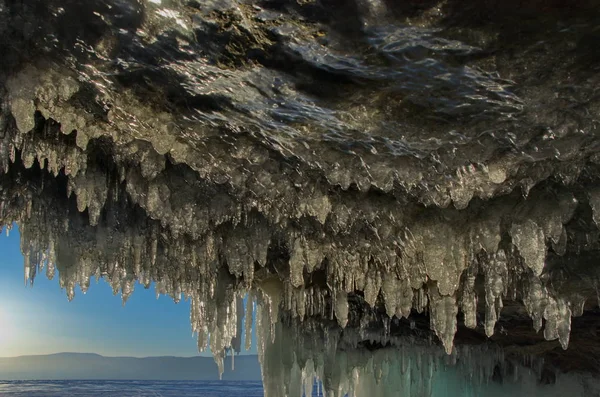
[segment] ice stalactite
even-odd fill
[[[438,336],[449,355],[452,351],[459,309],[463,313],[466,327],[477,328],[478,301],[485,302],[485,334],[492,336],[505,299],[522,298],[537,331],[545,321],[544,335],[548,340],[559,339],[564,349],[568,346],[572,301],[549,287],[547,275],[543,277],[548,245],[560,244],[578,201],[569,193],[549,193],[543,190],[530,193],[536,209],[526,199],[515,210],[500,201],[491,206],[490,211],[457,228],[454,212],[433,214],[425,221],[388,226],[403,231],[395,237],[383,227],[373,242],[359,238],[354,245],[347,244],[342,234],[303,235],[296,226],[286,223],[274,224],[254,210],[225,220],[220,211],[206,213],[205,225],[215,225],[214,229],[200,229],[175,222],[176,214],[189,205],[179,199],[180,210],[171,206],[167,213],[161,203],[170,200],[169,187],[146,184],[144,177],[131,164],[123,182],[115,165],[113,175],[102,174],[97,164],[84,156],[85,164],[75,173],[67,173],[64,165],[57,181],[49,179],[34,189],[49,189],[54,194],[65,194],[62,216],[54,213],[43,200],[34,198],[31,191],[16,191],[15,198],[5,197],[3,217],[6,223],[21,222],[26,281],[31,280],[45,267],[50,278],[58,265],[61,283],[71,300],[77,284],[86,291],[93,276],[102,276],[127,299],[137,280],[146,286],[155,281],[158,294],[170,294],[176,301],[183,295],[192,299],[192,324],[201,351],[210,345],[221,367],[225,348],[240,351],[241,308],[237,301],[242,293],[257,288],[264,293],[271,326],[275,327],[282,311],[301,321],[318,316],[336,320],[340,328],[361,327],[360,319],[350,322],[349,301],[359,295],[372,310],[381,306],[389,319],[410,318],[412,312],[429,314],[431,328]],[[46,151],[33,156],[38,165],[34,171],[32,161],[23,165],[22,173],[57,174],[45,159],[59,156],[47,145]],[[109,226],[122,224],[117,215],[127,210],[122,205],[137,205],[132,218],[136,223],[110,231]],[[154,182],[169,170],[161,167],[152,176]],[[143,212],[157,215],[157,220],[144,219]],[[518,221],[512,219],[513,210],[524,214]],[[193,216],[199,216],[197,207],[187,207]],[[482,294],[478,290],[478,275],[482,276]],[[320,283],[306,282],[320,274]],[[41,139],[32,135],[32,148]],[[14,204],[17,213],[11,212],[11,199]],[[42,233],[41,224],[50,229]],[[108,150],[105,145],[95,150]],[[148,185],[147,193],[139,192]]]
[[[154,280],[158,294],[169,294],[178,300],[182,294],[192,299],[192,327],[197,336],[200,351],[210,345],[221,367],[225,349],[240,350],[241,308],[237,301],[241,295],[256,287],[264,294],[271,326],[275,327],[282,311],[301,321],[318,316],[336,320],[340,328],[362,327],[360,319],[350,322],[349,303],[358,294],[371,309],[381,306],[389,319],[410,318],[412,312],[429,314],[431,327],[450,355],[461,309],[466,327],[477,328],[478,301],[485,302],[484,327],[487,336],[493,336],[505,299],[522,298],[537,331],[545,321],[544,335],[548,340],[559,339],[564,349],[568,346],[572,301],[549,287],[547,276],[541,277],[547,256],[546,246],[560,244],[578,201],[569,193],[531,192],[536,208],[532,209],[529,201],[523,201],[516,209],[524,214],[518,222],[511,219],[512,208],[499,201],[488,212],[457,229],[452,211],[450,221],[433,212],[429,220],[395,226],[403,231],[394,239],[383,227],[374,244],[360,238],[354,245],[347,245],[339,233],[340,242],[333,242],[337,235],[305,236],[289,223],[274,225],[253,210],[225,221],[219,212],[208,212],[203,224],[216,226],[213,230],[192,228],[173,220],[177,209],[166,212],[161,203],[169,199],[168,187],[156,185],[154,194],[140,192],[147,182],[135,167],[129,169],[123,182],[115,165],[112,176],[101,173],[98,164],[84,156],[85,164],[75,173],[66,173],[63,165],[58,181],[49,180],[35,189],[50,189],[54,195],[65,189],[63,215],[56,214],[29,191],[16,191],[17,200],[5,197],[4,222],[21,222],[26,279],[31,281],[44,267],[51,278],[58,264],[61,285],[72,300],[76,284],[86,291],[93,276],[105,277],[126,301],[137,280],[147,286]],[[44,159],[59,156],[47,145],[46,151],[33,156],[38,165],[24,164],[22,173],[57,174]],[[108,231],[108,225],[121,223],[117,216],[124,211],[123,205],[135,205],[143,211],[132,217],[140,225]],[[162,167],[152,174],[155,181],[169,170]],[[156,214],[157,220],[143,219],[143,212]],[[307,281],[319,274],[324,278],[320,284]],[[33,134],[30,146],[44,146],[37,139]],[[482,275],[482,294],[478,289],[477,275]],[[11,201],[16,204],[17,213],[11,212]],[[51,229],[42,234],[40,224]],[[194,215],[199,210],[189,207]]]
[[[600,160],[598,154],[598,76],[581,66],[596,59],[578,56],[596,37],[597,6],[540,13],[525,5],[516,13],[496,9],[488,24],[472,24],[472,17],[487,14],[485,1],[458,7],[453,0],[430,6],[401,2],[346,3],[333,11],[325,2],[211,2],[171,3],[173,17],[166,17],[160,4],[143,0],[72,2],[49,0],[32,7],[28,2],[3,2],[0,13],[0,51],[0,224],[20,224],[25,281],[31,284],[44,269],[73,298],[78,287],[85,293],[94,277],[106,280],[125,302],[138,284],[174,298],[191,300],[191,322],[200,350],[210,348],[222,372],[225,354],[251,345],[252,312],[256,313],[265,388],[273,396],[298,395],[318,378],[329,396],[379,390],[381,395],[430,391],[436,384],[437,368],[448,360],[470,361],[484,372],[479,380],[495,376],[482,345],[521,349],[546,343],[566,349],[579,337],[574,324],[595,316],[599,274],[595,264],[600,248]],[[564,364],[571,351],[555,352]],[[420,353],[404,343],[413,337]]]
[[[252,288],[256,272],[264,271],[258,284],[271,298],[270,309],[277,315],[281,301],[284,309],[301,317],[320,314],[337,320],[342,329],[347,323],[347,302],[349,294],[360,293],[371,308],[383,303],[389,317],[409,317],[411,311],[427,309],[431,316],[431,326],[450,353],[452,348],[459,305],[463,311],[469,327],[476,327],[477,296],[473,278],[478,273],[484,276],[485,332],[491,337],[509,287],[520,279],[536,280],[544,271],[549,245],[560,255],[566,242],[564,225],[571,220],[577,201],[569,191],[546,192],[542,189],[531,193],[532,198],[511,206],[509,198],[498,198],[484,211],[470,215],[468,223],[460,211],[433,209],[424,217],[418,206],[410,205],[399,217],[393,199],[365,196],[360,204],[348,202],[344,197],[318,194],[320,198],[301,195],[290,201],[278,200],[266,206],[257,202],[256,190],[252,196],[199,176],[208,174],[181,164],[173,157],[171,166],[155,142],[113,136],[103,141],[89,134],[83,142],[79,137],[83,132],[64,128],[49,117],[78,92],[77,84],[67,79],[65,88],[54,87],[49,77],[13,94],[12,105],[17,124],[29,132],[16,134],[6,146],[18,151],[25,171],[37,162],[42,172],[66,178],[67,197],[75,196],[78,212],[86,214],[90,226],[97,226],[110,196],[117,200],[122,195],[156,221],[150,232],[127,240],[126,249],[133,250],[135,272],[120,270],[124,263],[115,264],[105,273],[127,298],[136,278],[147,284],[154,278],[141,268],[140,243],[150,241],[150,263],[155,267],[158,226],[175,239],[184,235],[192,245],[185,247],[175,241],[166,251],[191,256],[189,264],[203,274],[216,274],[224,262],[230,275]],[[551,340],[558,336],[565,347],[569,303],[560,297],[550,298],[534,293],[524,297],[538,330],[542,318],[554,319],[560,313],[561,321],[548,320],[548,328],[559,327],[561,332],[550,329],[544,334]],[[281,244],[289,273],[270,276],[268,252],[276,249],[274,244]],[[306,276],[325,269],[326,285],[305,289]],[[45,105],[31,118],[26,112],[27,95],[37,95]],[[88,275],[80,274],[73,279],[61,281],[72,297],[75,283],[88,286]],[[112,175],[99,168],[98,156],[113,156]],[[181,294],[167,287],[171,279],[156,280],[162,293]],[[198,325],[200,347],[211,332]],[[27,261],[39,261],[39,253],[25,249]],[[25,265],[27,279],[32,278],[34,266]],[[595,212],[594,192],[588,194],[590,205]],[[514,251],[508,259],[501,242],[508,249]],[[308,304],[302,296],[309,296],[316,304]],[[37,71],[27,69],[24,74],[39,75]],[[212,296],[203,292],[201,302]],[[318,215],[310,208],[325,210]],[[9,90],[21,80],[8,84]],[[351,241],[347,237],[360,230]],[[207,204],[199,208],[197,201]],[[215,339],[215,347],[222,345]]]
[[[458,396],[501,395],[508,392],[518,395],[547,396],[559,396],[566,391],[579,395],[599,389],[591,377],[575,375],[559,375],[552,387],[538,383],[543,363],[537,359],[524,357],[522,362],[507,360],[502,350],[488,345],[466,345],[455,348],[451,355],[446,355],[439,349],[425,341],[406,337],[390,338],[388,347],[371,351],[358,347],[357,343],[364,337],[338,330],[324,328],[312,322],[309,333],[296,322],[290,324],[278,323],[275,328],[270,328],[268,312],[262,311],[258,320],[259,355],[263,369],[268,374],[264,381],[266,397],[312,397],[315,390],[318,396],[339,397],[378,396],[376,397],[454,395]]]

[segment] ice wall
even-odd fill
[[[404,337],[390,338],[388,347],[370,351],[359,345],[365,336],[350,332],[315,332],[315,328],[309,333],[296,323],[288,324],[278,323],[275,328],[261,328],[259,334],[260,346],[259,355],[265,376],[265,396],[308,397],[313,395],[335,397],[374,396],[378,397],[397,396],[532,396],[597,395],[600,391],[600,385],[590,375],[572,374],[560,374],[550,382],[543,375],[543,363],[533,357],[522,357],[522,362],[506,360],[502,350],[488,345],[467,345],[455,347],[451,355],[447,355],[440,349],[424,340]],[[268,321],[268,317],[263,310],[259,315],[259,322]]]

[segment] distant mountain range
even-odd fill
[[[209,357],[148,357],[144,358],[124,357],[105,357],[97,354],[83,353],[60,353],[48,355],[27,356],[0,358],[0,380],[75,380],[79,379],[130,380],[214,380],[218,379],[218,372],[217,367],[213,359]],[[231,357],[226,358],[223,380],[249,381],[262,379],[257,355],[240,355],[235,357],[235,370],[231,371]]]

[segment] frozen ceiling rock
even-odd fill
[[[600,6],[595,1],[62,0],[0,1],[0,220],[5,226],[20,225],[26,283],[43,270],[51,278],[57,275],[70,300],[78,288],[85,291],[93,277],[103,277],[125,301],[138,282],[146,287],[154,283],[157,293],[192,300],[192,326],[200,349],[210,348],[221,367],[226,348],[238,351],[250,343],[252,310],[260,311],[260,341],[266,386],[278,384],[280,375],[300,386],[280,393],[297,396],[308,376],[331,377],[327,371],[346,371],[333,394],[357,390],[347,371],[328,364],[339,347],[337,342],[326,346],[329,357],[300,347],[288,353],[276,349],[279,332],[287,339],[292,325],[318,340],[345,334],[353,351],[343,359],[360,361],[350,375],[367,382],[373,366],[362,354],[399,357],[392,366],[411,368],[397,353],[407,339],[421,343],[433,369],[438,349],[449,355],[478,353],[491,343],[502,357],[546,358],[545,370],[598,371],[598,364],[591,356],[600,350],[595,334],[600,324],[597,307],[600,247]],[[288,361],[278,370],[270,363],[278,350]]]

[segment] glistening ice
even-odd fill
[[[600,231],[600,71],[597,48],[599,8],[594,0],[571,7],[562,2],[508,1],[503,6],[474,1],[250,1],[113,0],[16,2],[0,0],[0,222],[8,228],[15,222],[20,226],[26,284],[43,271],[73,298],[78,288],[85,292],[93,278],[103,278],[126,301],[137,283],[178,300],[191,300],[191,324],[201,351],[209,347],[222,373],[225,354],[249,348],[252,313],[256,309],[258,344],[266,396],[309,396],[316,378],[327,396],[438,395],[455,387],[466,395],[502,393],[550,395],[598,393],[595,331],[600,325],[598,306]]]

